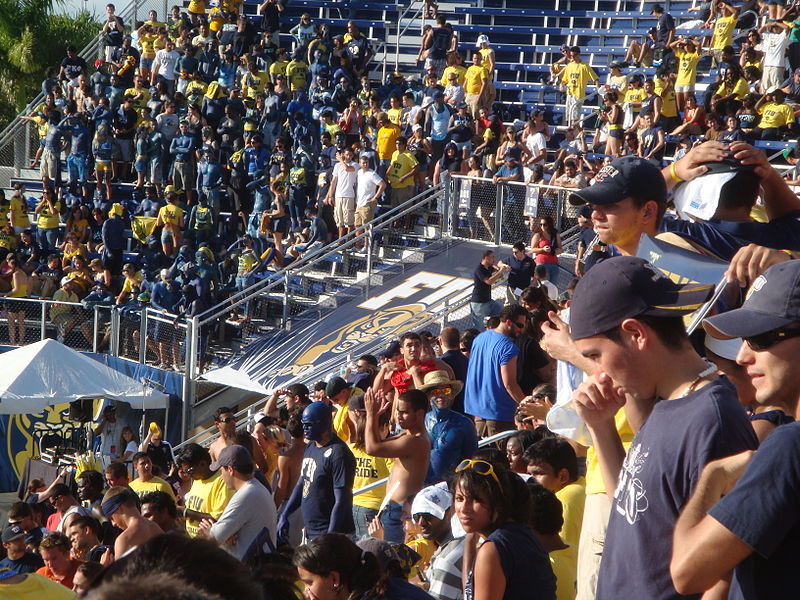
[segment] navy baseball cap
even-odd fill
[[[591,337],[612,330],[626,319],[645,315],[660,317],[682,316],[693,312],[701,307],[713,293],[714,286],[703,284],[678,285],[650,263],[639,257],[618,256],[599,262],[581,279],[575,289],[570,312],[571,336],[576,340]]]
[[[702,322],[707,333],[714,337],[724,339],[740,337],[750,337],[771,331],[800,320],[800,261],[786,261],[772,266],[753,281],[742,307],[710,317]]]
[[[633,197],[651,199],[662,205],[666,205],[667,193],[666,184],[660,169],[648,160],[638,157],[629,156],[616,159],[601,169],[594,178],[595,184],[572,193],[568,197],[569,202],[574,205],[588,204],[601,205],[607,205],[622,201],[625,197]]]

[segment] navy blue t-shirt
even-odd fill
[[[491,284],[485,283],[485,280],[492,276],[494,272],[493,268],[484,266],[483,264],[479,264],[476,268],[473,275],[474,285],[471,298],[471,302],[482,303],[491,301]]]
[[[511,271],[509,271],[507,283],[508,287],[512,289],[518,288],[522,290],[530,286],[530,283],[533,276],[535,265],[534,260],[530,257],[526,255],[522,259],[517,259],[513,254],[503,261],[511,267]]]
[[[657,402],[652,412],[636,435],[626,455],[612,505],[598,579],[597,600],[618,600],[622,598],[657,600],[697,598],[701,595],[681,596],[674,588],[669,569],[672,550],[672,537],[675,524],[680,512],[690,496],[706,464],[710,461],[757,447],[757,440],[744,410],[737,400],[735,388],[726,380],[721,378],[682,398]]]
[[[755,551],[735,568],[729,595],[729,600],[775,600],[797,598],[797,558],[800,554],[800,422],[780,426],[769,435],[752,459],[736,486],[709,511],[710,515]]]
[[[661,232],[674,232],[696,243],[728,262],[740,248],[751,243],[775,249],[800,249],[800,211],[795,211],[767,223],[751,221],[737,222],[712,219],[702,222],[692,222],[667,218],[663,219],[660,228]]]
[[[343,529],[337,532],[346,534],[354,532],[355,528],[352,519],[352,490],[355,474],[356,461],[352,452],[342,440],[334,435],[326,445],[319,447],[313,442],[306,445],[300,474],[303,484],[301,507],[307,533],[311,538],[328,532],[332,512],[335,502],[334,489],[344,489],[343,499],[347,502],[346,513],[350,516]]]
[[[23,557],[17,560],[13,560],[6,558],[0,561],[0,569],[7,568],[17,574],[23,574],[36,572],[40,568],[44,566],[44,563],[42,559],[38,554],[30,552],[26,552]]]

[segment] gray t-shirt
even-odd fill
[[[271,494],[264,486],[255,479],[251,479],[233,495],[220,518],[211,528],[210,532],[212,537],[220,543],[222,547],[238,559],[242,560],[253,542],[265,528],[269,531],[269,537],[274,547],[276,540],[277,511]],[[226,545],[225,542],[234,535],[238,536],[237,542],[233,545]]]

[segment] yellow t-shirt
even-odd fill
[[[549,552],[549,558],[552,569],[556,579],[556,600],[575,600],[576,594],[577,554],[572,548],[568,548],[560,550]]]
[[[638,113],[641,107],[641,103],[645,97],[646,93],[643,87],[637,88],[630,87],[625,93],[624,102],[639,104],[636,106],[631,106],[633,113]]]
[[[138,478],[130,482],[129,486],[140,498],[149,492],[160,491],[166,493],[174,499],[175,497],[174,492],[170,484],[161,478],[156,476],[154,476],[150,481],[144,482]]]
[[[147,103],[150,99],[151,95],[148,89],[145,88],[138,90],[134,87],[126,89],[125,95],[136,96],[141,94],[141,98],[132,102],[132,107],[138,111],[139,110],[147,105]]]
[[[735,99],[740,100],[749,94],[749,87],[747,81],[742,77],[730,88],[726,83],[720,86],[717,91],[717,95],[723,97],[735,93]]]
[[[580,100],[585,97],[586,87],[590,81],[597,81],[598,77],[592,68],[584,63],[569,63],[562,73],[562,82],[566,85],[568,94]]]
[[[376,457],[372,456],[350,444],[348,444],[356,460],[356,468],[353,489],[356,490],[388,477],[392,466],[392,459]],[[371,509],[379,509],[386,492],[385,484],[366,492],[353,497],[353,504],[359,506]]]
[[[122,288],[122,293],[132,293],[135,288],[139,288],[144,278],[142,272],[136,272],[133,277],[134,278],[125,277]]]
[[[207,84],[205,82],[197,80],[192,80],[187,84],[185,92],[186,97],[190,98],[195,95],[202,96],[205,92],[207,88]]]
[[[9,212],[14,225],[18,227],[24,227],[26,228],[30,226],[30,221],[28,215],[28,210],[27,205],[24,199],[18,196],[12,196],[10,203]]]
[[[69,249],[65,246],[63,253],[64,258],[71,259],[75,256],[79,255],[86,258],[88,254],[88,250],[84,244],[79,243],[77,246]]]
[[[487,69],[481,65],[472,65],[464,72],[464,83],[465,93],[473,95],[479,94],[483,80],[489,79],[489,74]]]
[[[380,127],[377,134],[376,147],[376,151],[379,159],[384,160],[390,160],[395,152],[395,143],[400,134],[400,128],[393,124],[389,126]]]
[[[347,402],[343,406],[338,406],[333,418],[333,425],[334,431],[341,440],[345,442],[349,442],[348,414],[349,410]],[[360,394],[365,393],[361,389],[356,387],[351,389],[348,399]]]
[[[305,90],[308,85],[309,66],[303,60],[293,60],[286,65],[286,76],[289,82],[291,91],[301,90]]]
[[[694,85],[696,81],[698,60],[700,59],[700,54],[696,51],[692,53],[679,49],[675,51],[675,56],[679,59],[678,66],[677,77],[675,81],[676,85]]]
[[[586,458],[585,494],[605,494],[606,492],[596,453],[593,445],[588,447]],[[627,451],[631,444],[634,437],[634,434],[627,421],[624,410],[620,409],[615,416],[615,423],[616,429],[621,439],[624,449]]]
[[[289,63],[288,61],[275,61],[270,65],[269,70],[269,74],[273,77],[279,74],[286,75],[286,69]]]
[[[762,106],[759,110],[759,114],[761,114],[761,119],[757,127],[762,129],[782,127],[791,123],[794,121],[794,115],[792,109],[786,104],[779,104],[772,102]]]
[[[139,37],[139,43],[141,47],[141,51],[143,55],[155,54],[154,42],[158,39],[158,35],[155,33],[142,33]]]
[[[0,584],[0,590],[2,590],[2,597],[7,600],[74,600],[76,597],[75,592],[61,584],[37,573],[27,573],[24,580],[19,583],[7,585]]]
[[[0,248],[3,248],[9,251],[13,250],[16,246],[16,238],[13,234],[11,235],[4,233],[0,232]]]
[[[246,97],[248,96],[255,97],[255,93],[264,91],[266,84],[270,79],[269,72],[261,71],[254,73],[247,71],[241,78],[242,96]]]
[[[732,44],[733,33],[737,18],[736,16],[726,16],[720,17],[715,21],[713,29],[713,42],[712,49],[716,50],[720,50],[727,46]]]
[[[48,205],[45,203],[42,209],[39,213],[37,224],[39,228],[49,229],[58,228],[60,225],[59,215],[61,204],[57,200],[54,204],[55,212],[51,212]]]
[[[408,177],[404,180],[400,182],[400,178],[412,172],[418,163],[414,155],[407,151],[401,153],[397,150],[392,154],[391,163],[388,172],[388,179],[393,188],[406,188],[414,185],[414,177]]]
[[[180,226],[184,213],[183,209],[177,205],[167,204],[159,209],[158,216],[165,225],[170,225],[174,227]]]
[[[665,90],[665,84],[663,80],[659,79],[655,83],[655,93],[662,98],[661,114],[665,117],[675,117],[678,115],[676,97],[674,87],[672,86]]]
[[[192,485],[184,500],[186,507],[190,510],[209,514],[217,520],[221,515],[235,491],[228,489],[218,471],[205,480],[195,480]],[[196,537],[199,530],[199,521],[186,519],[186,531],[190,537]]]
[[[493,54],[493,50],[489,49],[484,49],[477,49],[482,58],[482,65],[486,65],[489,61],[489,57]],[[494,69],[490,70],[486,67],[489,74],[489,79],[492,80],[494,79]]]
[[[444,69],[441,80],[441,84],[445,86],[449,85],[449,74],[453,72],[457,74],[458,78],[457,80],[459,84],[463,86],[465,83],[465,75],[467,68],[462,65],[455,65],[453,66],[449,66]]]
[[[390,108],[386,111],[389,119],[393,124],[399,125],[400,121],[400,116],[402,112],[402,108]]]
[[[609,74],[607,78],[607,85],[618,92],[620,98],[624,96],[625,93],[628,88],[628,79],[626,75],[622,74],[618,76],[614,76]]]

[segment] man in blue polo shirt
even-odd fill
[[[508,303],[519,303],[519,294],[529,286],[533,277],[535,266],[535,261],[525,253],[525,244],[522,242],[517,242],[512,247],[511,255],[501,263],[507,265],[509,269],[506,292],[506,299]]]

